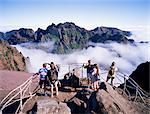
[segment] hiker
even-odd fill
[[[40,76],[39,86],[40,84],[40,89],[42,89],[44,85],[44,95],[46,91],[46,86],[47,82],[46,78],[47,74],[46,64],[43,64],[43,68],[40,68],[38,72],[38,73],[35,74]]]
[[[109,69],[106,81],[107,83],[110,78],[111,80],[111,84],[113,87],[113,81],[117,70],[118,70],[116,66],[115,67],[115,62],[112,62],[112,63]]]
[[[50,69],[48,73],[48,76],[51,88],[51,95],[52,93],[51,97],[53,97],[53,90],[55,86],[56,92],[56,97],[58,94],[58,83],[59,85],[58,76],[58,70],[54,63],[52,61],[50,64]]]
[[[83,67],[87,69],[87,74],[88,82],[88,86],[90,83],[93,70],[93,67],[91,63],[91,60],[88,60],[88,64],[86,65],[83,64]]]
[[[94,91],[98,91],[96,90],[99,89],[99,77],[98,77],[100,72],[99,67],[97,64],[94,64],[93,67],[92,78],[91,76],[92,89],[94,89]]]

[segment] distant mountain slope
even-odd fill
[[[0,70],[9,70],[22,71],[26,71],[26,68],[25,59],[21,53],[19,52],[18,51],[15,47],[10,46],[7,42],[0,40]]]
[[[120,43],[125,43],[132,42],[135,40],[131,40],[127,38],[127,37],[131,35],[131,32],[127,31],[123,31],[119,29],[115,28],[105,27],[98,27],[92,30],[87,30],[78,26],[73,23],[69,22],[65,22],[67,23],[61,23],[57,25],[53,24],[47,27],[46,30],[40,29],[40,28],[36,31],[35,32],[31,29],[28,29],[22,28],[18,30],[14,30],[4,33],[6,34],[0,33],[0,38],[8,41],[10,45],[11,44],[15,45],[17,44],[29,42],[41,42],[54,41],[54,48],[52,51],[53,53],[57,53],[61,54],[65,53],[69,53],[77,49],[82,49],[88,47],[88,43],[90,42],[99,43],[104,43],[108,41],[114,41]]]
[[[91,41],[97,43],[97,42],[102,43],[106,42],[107,41],[115,41],[119,43],[124,42],[122,43],[127,43],[132,40],[128,40],[127,37],[131,35],[131,32],[127,31],[123,31],[119,29],[115,28],[105,27],[98,27],[93,30],[92,31],[94,35],[90,38]]]

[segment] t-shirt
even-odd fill
[[[93,66],[94,65],[88,65],[83,68],[87,68],[87,73],[92,73],[94,71]]]
[[[40,70],[39,68],[40,80],[45,80],[46,78],[47,73],[47,69],[45,68],[41,68]]]

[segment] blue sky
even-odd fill
[[[150,1],[148,0],[0,0],[0,31],[4,31],[9,29],[13,29],[23,27],[33,28],[35,31],[38,27],[45,28],[52,23],[59,24],[57,23],[69,22],[73,22],[78,25],[87,29],[92,29],[98,26],[107,26],[121,28],[133,28],[131,29],[140,28],[145,28],[150,26],[150,21],[149,23],[150,15],[149,17],[150,11],[150,5]]]

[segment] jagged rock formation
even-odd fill
[[[99,90],[96,94],[96,100],[98,104],[99,108],[98,106],[99,110],[99,113],[106,114],[104,113],[113,114],[138,114],[138,112],[134,106],[133,103],[132,103],[123,97],[122,95],[118,94],[118,92],[113,89],[109,84],[105,83],[103,84],[106,85],[106,89],[103,89],[103,88]]]
[[[10,46],[6,41],[0,40],[0,70],[9,70],[22,71],[26,71],[26,68],[25,59],[20,51],[19,53],[18,50],[14,47]]]
[[[74,50],[81,49],[85,48],[89,46],[89,42],[100,43],[104,43],[110,41],[114,41],[119,43],[123,43],[134,42],[134,40],[128,39],[126,38],[131,35],[131,32],[127,31],[123,31],[116,28],[103,27],[99,27],[93,30],[87,30],[78,26],[73,23],[65,22],[67,23],[61,23],[57,25],[53,24],[47,27],[46,30],[40,29],[40,28],[36,31],[35,32],[31,29],[28,29],[22,28],[18,30],[13,30],[5,33],[0,33],[0,39],[8,40],[9,44],[18,44],[28,42],[44,42],[51,41],[55,42],[54,44],[54,48],[51,52],[61,54],[65,53],[69,53],[73,51]]]
[[[146,62],[141,64],[136,68],[135,72],[134,70],[130,76],[142,89],[148,92],[150,91],[149,81],[150,71],[149,73],[150,67],[150,62]],[[127,87],[127,88],[130,92],[135,93],[135,90],[132,89]],[[127,85],[132,86],[129,82],[129,81],[133,82],[130,80],[131,79],[127,80]],[[123,84],[119,86],[121,87],[122,89],[124,85],[125,84]]]

